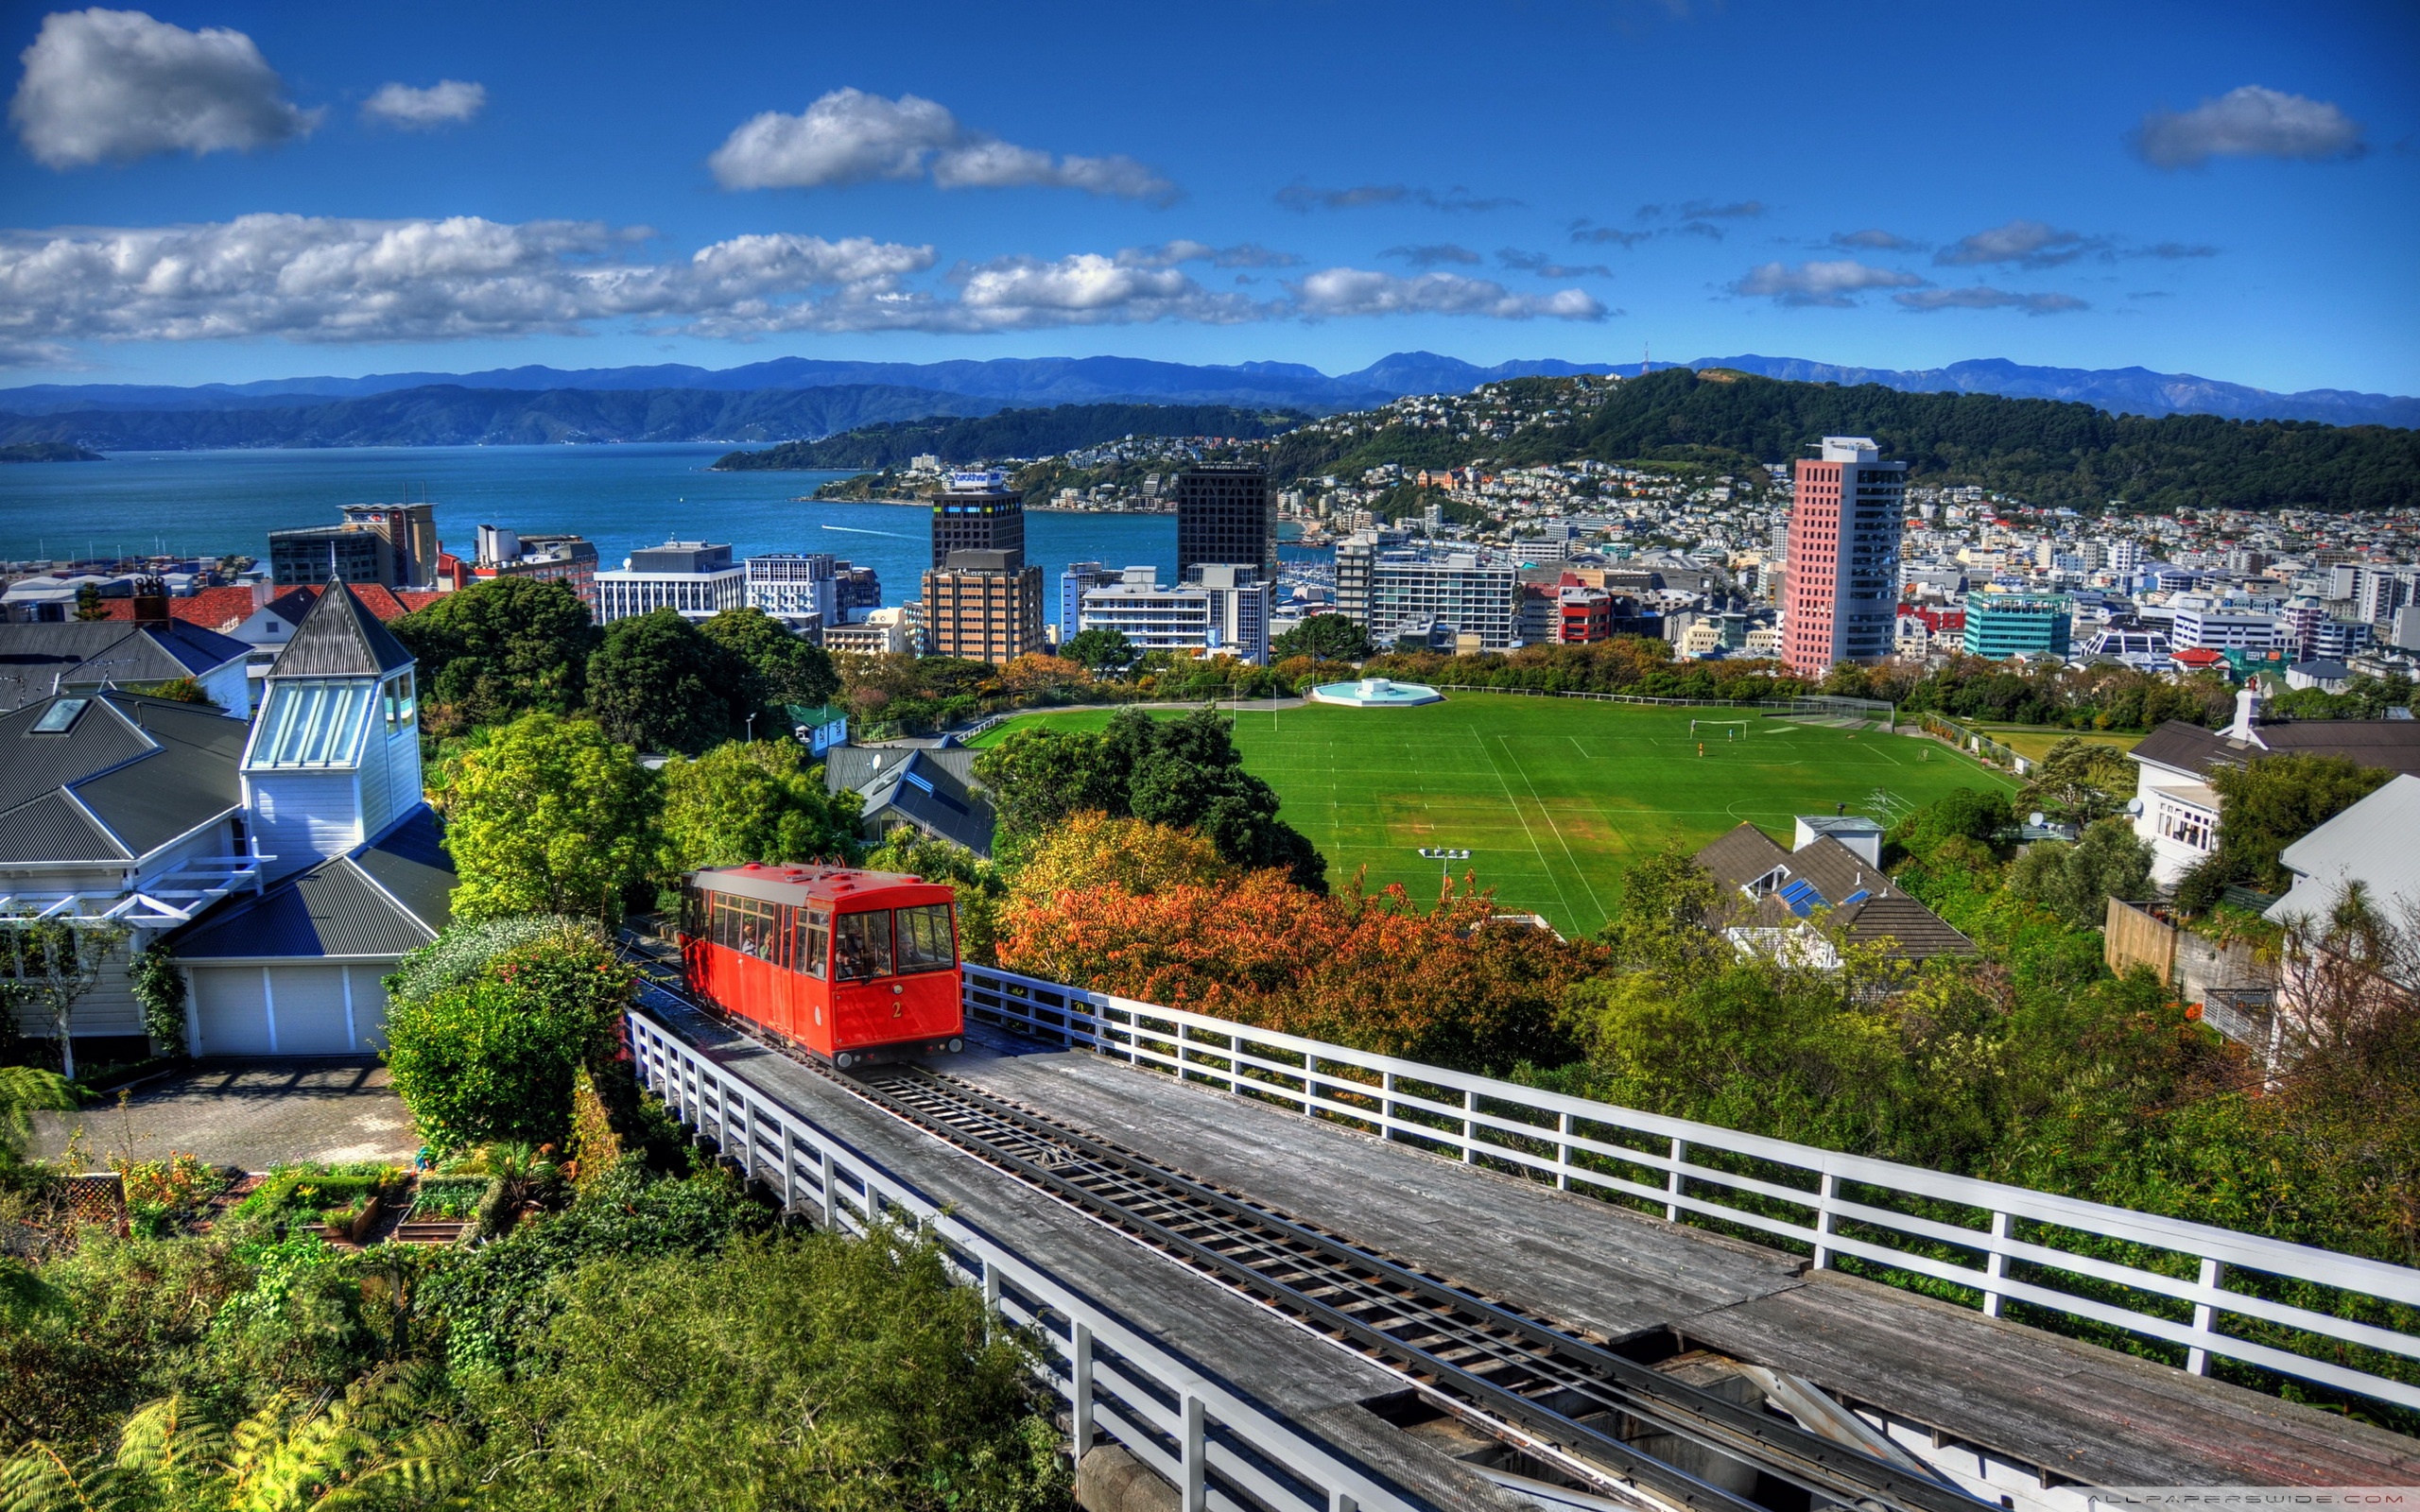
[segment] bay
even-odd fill
[[[207,451],[113,454],[104,462],[0,465],[0,558],[14,560],[151,555],[265,557],[269,529],[337,523],[341,504],[428,499],[445,547],[468,558],[481,523],[525,533],[578,532],[597,545],[601,566],[615,567],[633,549],[676,538],[731,543],[738,558],[770,552],[827,552],[877,571],[888,605],[914,598],[930,558],[929,512],[922,506],[800,502],[839,472],[709,472],[727,445],[620,444],[616,445]],[[1175,576],[1174,517],[1037,511],[1028,516],[1028,559],[1045,570],[1046,616],[1058,620],[1057,575],[1071,561],[1154,566],[1165,582]]]

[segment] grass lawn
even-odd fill
[[[1308,835],[1329,861],[1331,881],[1341,885],[1364,867],[1373,888],[1398,881],[1425,898],[1437,886],[1438,866],[1416,855],[1421,847],[1470,849],[1469,868],[1507,910],[1541,913],[1565,933],[1594,931],[1606,919],[1628,864],[1676,840],[1695,849],[1745,819],[1788,845],[1793,814],[1923,805],[1959,787],[2015,787],[2013,780],[1934,741],[1756,717],[1720,725],[1714,718],[1751,711],[1668,709],[1565,699],[1463,693],[1436,705],[1373,711],[1322,705],[1241,714],[1235,734],[1247,766],[1280,795],[1283,816]],[[986,745],[1028,723],[1090,730],[1107,723],[1105,710],[1028,715],[985,734]]]
[[[1977,723],[1966,727],[2007,746],[2029,760],[2039,760],[2045,757],[2051,747],[2066,738],[2079,738],[2089,744],[2110,746],[2121,751],[2129,751],[2145,737],[2138,734],[2117,734],[2094,731],[2078,731],[2026,725]]]

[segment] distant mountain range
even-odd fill
[[[1116,357],[965,360],[923,364],[838,361],[788,357],[720,370],[680,365],[579,369],[528,367],[456,375],[422,372],[201,386],[41,385],[0,390],[0,442],[60,441],[106,450],[647,440],[808,440],[873,422],[1073,404],[1136,403],[1333,412],[1379,405],[1408,394],[1464,391],[1495,379],[1589,372],[1636,376],[1640,365],[1528,360],[1483,367],[1428,352],[1403,352],[1340,376],[1287,362],[1204,366]],[[2151,417],[2179,413],[2420,428],[2420,399],[2323,389],[2284,395],[2186,374],[2033,367],[1990,358],[1923,370],[1868,369],[1748,354],[1689,362],[1797,381],[2063,400]]]

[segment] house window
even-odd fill
[[[269,701],[256,730],[251,764],[253,767],[313,767],[352,765],[366,722],[364,707],[371,692],[366,682],[273,681]]]
[[[2158,832],[2162,837],[2178,842],[2199,851],[2207,852],[2213,849],[2215,825],[2212,816],[2203,812],[2163,804],[2159,812]]]
[[[416,712],[416,703],[413,673],[407,669],[384,683],[384,708],[387,731],[391,736],[412,728]]]

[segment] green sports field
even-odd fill
[[[1470,849],[1470,868],[1508,910],[1541,913],[1566,933],[1592,931],[1603,922],[1629,862],[1678,839],[1694,849],[1745,819],[1788,844],[1794,814],[1919,807],[1958,787],[2014,786],[2010,779],[1931,740],[1768,718],[1741,710],[1644,707],[1571,699],[1467,694],[1408,710],[1313,706],[1237,716],[1235,736],[1248,766],[1280,794],[1283,816],[1308,835],[1329,860],[1331,882],[1342,884],[1363,867],[1373,886],[1399,881],[1424,897],[1437,886],[1438,866],[1416,855],[1421,847]],[[987,745],[1028,724],[1098,730],[1107,712],[1028,715],[986,733]]]

